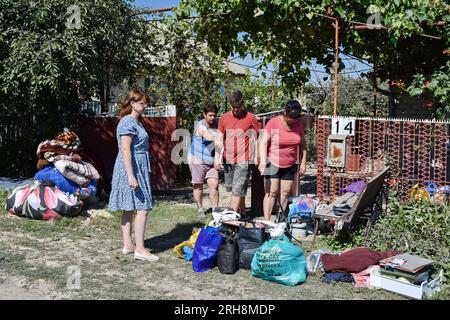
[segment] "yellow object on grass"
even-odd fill
[[[426,189],[420,184],[417,184],[413,186],[411,190],[411,197],[412,199],[417,201],[426,200],[430,200],[430,195]]]
[[[183,258],[183,247],[187,246],[191,248],[194,248],[196,240],[197,240],[200,230],[201,229],[197,230],[193,230],[192,234],[188,240],[181,243],[174,247],[173,251],[179,258]]]

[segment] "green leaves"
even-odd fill
[[[449,28],[431,26],[437,21],[448,21],[449,15],[445,2],[438,0],[427,1],[423,0],[403,1],[398,0],[383,1],[379,0],[373,1],[366,0],[350,1],[346,0],[298,1],[225,1],[193,0],[188,2],[196,11],[201,12],[201,18],[196,20],[194,27],[200,38],[208,41],[211,47],[224,50],[227,55],[238,51],[243,55],[254,53],[262,53],[269,64],[273,60],[279,60],[281,65],[290,66],[303,65],[315,59],[320,60],[329,66],[328,59],[322,59],[327,55],[329,48],[334,46],[334,30],[331,20],[317,14],[330,15],[340,19],[339,44],[343,51],[366,59],[371,63],[376,62],[378,70],[384,70],[380,75],[381,80],[402,80],[409,85],[415,73],[428,73],[439,68],[445,64],[445,57],[439,56],[449,35]],[[283,83],[293,90],[307,80],[303,69],[286,67],[279,71]],[[371,29],[365,30],[353,29],[354,24],[349,20],[363,23],[380,23],[389,29]],[[222,13],[226,10],[231,10],[233,17],[202,23],[208,16]],[[443,40],[423,40],[422,33],[441,36]],[[244,45],[237,39],[243,31],[251,36],[243,39]],[[255,11],[259,10],[265,14],[254,18]],[[370,17],[378,12],[380,13],[379,21]]]
[[[448,249],[450,246],[450,221],[449,217],[450,213],[450,208],[446,205],[431,204],[428,202],[406,203],[401,204],[395,199],[389,200],[387,212],[376,222],[373,228],[372,235],[369,239],[369,245],[373,248],[379,250],[391,249],[420,255],[426,258],[432,259],[438,267],[442,267],[447,277],[450,275],[450,258]]]
[[[345,18],[346,16],[346,9],[343,7],[337,7],[333,10],[335,10],[341,18]]]
[[[74,125],[73,114],[77,114],[84,99],[89,99],[93,96],[100,97],[106,103],[107,98],[102,89],[129,78],[141,66],[148,39],[144,26],[132,13],[130,5],[123,0],[78,0],[74,1],[64,0],[29,1],[23,0],[1,0],[0,8],[0,110],[5,117],[18,117],[22,121],[21,125],[30,129],[23,133],[11,134],[9,141],[2,140],[0,153],[5,156],[0,157],[0,165],[3,171],[13,175],[32,175],[35,171],[34,160],[29,159],[40,140],[54,135],[65,125]],[[75,4],[80,12],[80,28],[70,29],[67,22],[70,16],[66,9]],[[16,152],[15,145],[19,146],[23,153]]]

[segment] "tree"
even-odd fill
[[[374,79],[401,81],[408,87],[413,81],[415,75],[422,75],[432,83],[432,77],[450,73],[446,63],[447,57],[440,53],[449,49],[449,7],[443,0],[376,0],[372,1],[326,0],[279,0],[275,1],[261,0],[241,0],[225,1],[203,0],[182,0],[179,18],[184,19],[190,15],[198,16],[193,21],[195,29],[200,39],[205,39],[215,52],[219,52],[225,56],[233,52],[243,55],[250,53],[264,58],[265,65],[276,60],[278,64],[278,73],[286,87],[295,88],[309,79],[310,74],[307,64],[314,59],[331,72],[334,60],[335,19],[339,20],[339,48],[345,52],[362,58],[376,65],[376,72],[368,76],[375,85]],[[438,91],[443,89],[446,84],[439,81]],[[434,73],[439,69],[443,73]]]
[[[255,114],[281,110],[287,102],[292,96],[277,80],[274,73],[272,79],[268,79],[264,77],[256,75],[252,75],[248,72],[246,76],[238,78],[229,89],[231,90],[236,89],[240,90],[243,94],[246,100],[247,108],[251,110]]]
[[[364,78],[357,78],[346,76],[340,76],[339,81],[339,96],[337,108],[339,116],[366,117],[371,116],[386,117],[388,109],[387,106],[388,100],[386,96],[378,94],[374,93],[370,81]],[[304,90],[307,105],[317,114],[329,115],[333,113],[333,95],[334,87],[332,82],[328,82],[318,87],[310,84],[306,85]],[[379,85],[385,89],[387,84]],[[376,99],[374,99],[374,94],[376,94]]]
[[[0,174],[27,176],[33,173],[35,148],[41,140],[51,138],[64,126],[73,126],[76,121],[74,116],[79,110],[84,100],[89,100],[94,94],[101,99],[103,106],[107,104],[108,96],[107,88],[116,81],[131,77],[135,73],[143,55],[141,47],[146,35],[137,18],[133,14],[130,4],[121,0],[99,0],[95,1],[79,0],[43,0],[37,1],[15,0],[0,0],[0,80],[0,111],[2,115],[2,131]]]
[[[224,59],[212,52],[204,41],[197,40],[188,21],[178,21],[170,17],[165,17],[162,22],[149,22],[149,27],[156,40],[148,55],[147,67],[143,74],[150,81],[149,93],[153,98],[155,104],[166,104],[171,103],[175,105],[177,110],[178,127],[192,130],[194,122],[200,118],[203,113],[203,107],[210,102],[219,105],[223,100],[219,90],[225,78]]]

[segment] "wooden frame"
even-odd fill
[[[383,183],[388,173],[389,167],[387,167],[377,175],[369,180],[364,189],[361,193],[348,192],[343,195],[325,207],[315,212],[313,216],[315,223],[313,238],[311,248],[313,248],[317,234],[319,225],[321,219],[335,219],[337,223],[340,221],[353,225],[357,217],[363,213],[365,209],[374,205],[383,187]],[[352,208],[342,215],[336,215],[333,208],[337,205],[343,205],[346,204]]]

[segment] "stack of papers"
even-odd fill
[[[425,267],[429,266],[433,264],[433,260],[426,259],[416,255],[406,254],[398,254],[400,255],[393,256],[379,261],[379,264],[387,269],[391,268],[415,274],[420,271]]]

